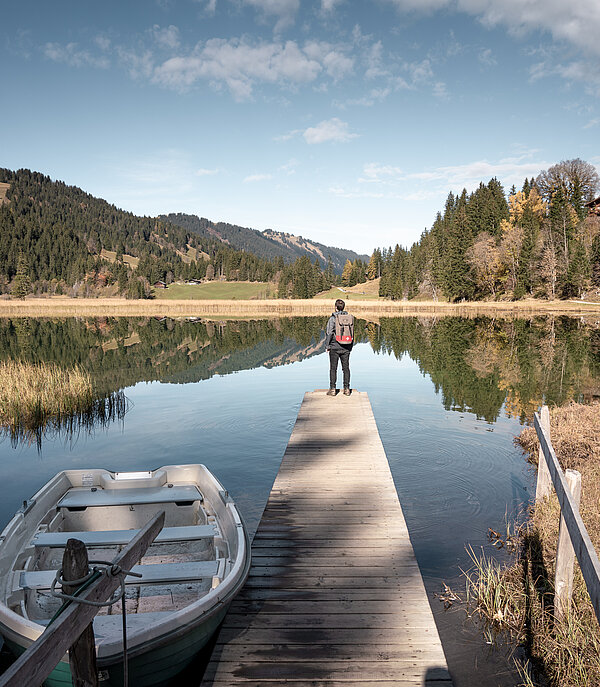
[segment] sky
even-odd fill
[[[368,255],[377,247],[413,244],[432,224],[450,192],[469,191],[497,176],[506,191],[562,160],[580,158],[600,168],[600,1],[591,0],[346,0],[52,0],[5,1],[0,14],[1,88],[0,167],[34,169],[140,215],[182,212],[262,230],[271,228]]]

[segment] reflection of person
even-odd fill
[[[343,344],[337,341],[335,336],[336,324],[336,317],[340,314],[347,314],[345,310],[345,302],[338,298],[335,302],[335,311],[329,319],[326,330],[326,349],[329,353],[330,365],[330,388],[326,395],[335,396],[336,392],[336,388],[338,361],[340,360],[343,374],[343,386],[345,395],[350,395],[350,377],[349,358],[353,343]]]

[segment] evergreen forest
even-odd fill
[[[259,257],[250,252],[237,249],[224,242],[152,217],[140,217],[124,211],[73,186],[53,181],[45,175],[27,170],[12,171],[0,168],[0,182],[9,185],[5,198],[0,200],[0,293],[11,293],[17,297],[24,297],[30,293],[86,297],[118,294],[133,298],[151,298],[153,284],[160,282],[223,279],[230,281],[277,281],[285,266],[284,258],[279,255],[271,259]],[[309,261],[311,274],[309,283],[312,296],[325,285],[313,276],[325,274],[325,266],[316,268]],[[304,259],[292,274],[302,275]],[[294,296],[299,288],[292,283],[289,296]]]
[[[457,302],[463,300],[541,298],[584,298],[591,293],[600,296],[600,219],[591,206],[600,189],[600,179],[594,166],[579,159],[562,162],[543,171],[535,178],[525,179],[520,190],[512,187],[507,198],[501,184],[495,177],[469,194],[464,189],[460,195],[449,193],[443,211],[439,212],[430,230],[425,231],[418,242],[408,249],[400,246],[374,251],[368,264],[365,279],[381,277],[379,294],[394,300],[420,298]]]

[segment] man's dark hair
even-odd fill
[[[335,302],[335,306],[337,311],[343,311],[345,308],[345,302],[341,299],[337,299]]]

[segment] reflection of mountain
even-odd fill
[[[51,361],[66,367],[79,366],[90,372],[100,393],[106,393],[144,381],[186,382],[209,378],[215,374],[223,374],[263,366],[271,367],[297,361],[322,352],[323,318],[286,318],[279,320],[265,320],[214,322],[197,319],[175,320],[164,318],[105,318],[84,320],[71,318],[63,320],[0,320],[0,356],[34,362]]]
[[[172,383],[182,383],[195,382],[209,378],[216,374],[222,375],[263,366],[269,368],[300,361],[324,351],[324,336],[317,341],[305,346],[299,345],[295,340],[286,338],[283,342],[268,341],[262,342],[250,348],[224,355],[216,361],[201,360],[196,364],[183,371],[165,377],[162,381]]]

